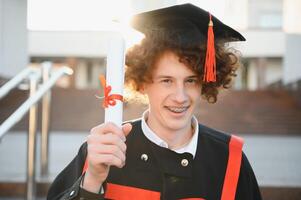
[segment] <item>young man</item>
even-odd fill
[[[242,151],[242,140],[238,137],[226,134],[199,124],[193,114],[196,109],[201,109],[199,103],[202,96],[212,103],[217,102],[217,96],[219,88],[228,88],[238,64],[238,57],[224,46],[226,42],[245,39],[240,34],[203,10],[190,4],[185,4],[139,14],[135,16],[133,26],[145,34],[144,40],[127,52],[126,61],[126,83],[128,87],[147,96],[149,101],[149,109],[145,111],[141,119],[126,123],[120,128],[111,123],[102,124],[92,129],[86,143],[82,145],[77,156],[58,176],[53,183],[48,194],[48,199],[116,199],[120,200],[131,199],[178,199],[235,200],[260,200],[261,196],[254,173],[246,157]]]

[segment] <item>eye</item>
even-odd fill
[[[198,82],[199,81],[195,78],[190,78],[186,80],[186,83],[191,84],[197,84]]]
[[[173,83],[172,82],[172,80],[170,79],[162,79],[160,82],[167,84]]]

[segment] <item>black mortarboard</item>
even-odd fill
[[[186,42],[190,46],[192,42],[197,44],[204,43],[207,39],[207,46],[205,63],[204,78],[205,82],[215,82],[216,78],[216,74],[214,40],[222,40],[226,42],[237,41],[245,41],[245,38],[238,32],[223,23],[208,12],[198,7],[191,4],[182,4],[141,13],[134,15],[131,23],[132,27],[146,35],[152,34],[157,31],[165,31],[171,34],[174,32],[184,39],[182,41]]]

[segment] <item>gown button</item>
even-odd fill
[[[187,159],[182,159],[181,161],[181,165],[184,167],[188,166],[189,162]]]
[[[148,155],[146,154],[142,154],[141,156],[141,160],[146,161],[148,160]]]
[[[74,192],[76,191],[72,190],[69,195],[70,197],[74,195],[76,193]]]

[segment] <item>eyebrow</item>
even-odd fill
[[[171,78],[175,78],[173,76],[165,75],[159,75],[153,78],[158,79]],[[190,78],[198,78],[198,76],[196,75],[190,75],[192,76],[185,77],[185,79]]]

